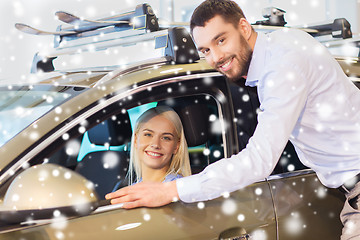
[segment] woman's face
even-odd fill
[[[140,161],[142,168],[147,168],[163,170],[167,170],[170,166],[172,155],[176,153],[179,147],[179,139],[176,133],[175,127],[171,121],[164,117],[159,115],[152,118],[145,123],[144,122],[135,136],[135,145],[138,157]]]

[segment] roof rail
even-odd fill
[[[284,18],[285,11],[281,9],[273,7],[267,7],[269,8],[264,8],[262,12],[263,17],[268,19],[264,20],[257,21],[252,25],[257,25],[276,26],[283,26],[287,23]]]
[[[334,54],[338,55],[338,56],[342,56],[341,53],[339,54],[339,50],[342,51],[348,51],[351,49],[354,48],[354,50],[357,49],[356,52],[354,51],[352,56],[348,56],[347,54],[347,57],[355,57],[360,58],[360,35],[355,35],[354,37],[345,39],[338,39],[319,41],[324,45]],[[341,48],[345,47],[345,49],[343,49]],[[349,50],[344,50],[346,49],[350,49]],[[357,55],[354,54],[357,53]]]
[[[135,10],[116,15],[109,17],[96,20],[88,20],[63,11],[59,11],[55,13],[56,17],[61,21],[72,25],[67,27],[63,25],[59,25],[56,31],[43,31],[22,23],[16,23],[15,26],[18,30],[29,34],[40,35],[54,35],[54,46],[55,48],[59,46],[61,42],[74,40],[93,36],[122,31],[130,29],[150,31],[150,32],[159,30],[159,26],[158,21],[150,5],[146,4],[141,4],[136,6]]]
[[[332,22],[320,24],[312,25],[307,26],[307,28],[318,30],[318,32],[312,34],[314,37],[326,35],[330,35],[334,38],[341,38],[343,39],[352,38],[352,34],[351,27],[350,23],[344,18],[337,18]]]
[[[69,41],[82,38],[110,33],[132,29],[134,30],[157,31],[159,30],[159,26],[158,21],[151,6],[147,4],[141,4],[136,6],[135,10],[104,18],[96,20],[88,20],[63,11],[59,11],[55,13],[58,19],[73,26],[69,27],[64,27],[63,25],[59,25],[56,32],[67,32],[72,31],[77,33],[71,34],[59,35],[55,37],[54,47],[56,47],[63,41]]]
[[[293,27],[298,28],[307,32],[313,36],[316,37],[327,35],[329,35],[334,38],[340,38],[344,39],[351,38],[352,36],[351,26],[349,22],[344,18],[336,18],[333,22],[329,22],[318,24],[307,25],[306,27]],[[273,7],[263,8],[263,17],[267,19],[263,20],[257,21],[254,24],[256,29],[266,30],[268,25],[269,31],[276,30],[271,28],[276,26],[281,27],[279,26],[284,26],[288,23],[285,20],[284,16],[286,12],[281,9]],[[259,27],[255,26],[259,24]]]
[[[55,70],[53,60],[60,56],[75,54],[79,54],[89,51],[99,51],[114,47],[132,45],[146,41],[154,41],[155,49],[163,49],[163,56],[167,56],[168,60],[178,63],[190,63],[200,59],[194,43],[190,35],[186,29],[182,27],[174,27],[161,30],[157,19],[150,5],[146,4],[137,5],[135,10],[110,17],[93,20],[84,19],[63,11],[55,12],[58,19],[71,25],[72,26],[64,28],[61,24],[55,32],[39,30],[24,24],[15,24],[17,29],[26,33],[38,35],[55,35],[55,40],[54,49],[49,53],[44,54],[36,53],[34,57],[31,69],[31,73],[36,73],[37,71],[50,72]]]
[[[91,44],[85,44],[62,48],[57,48],[52,52],[45,56],[40,55],[39,53],[35,54],[31,69],[31,73],[35,73],[39,71],[48,72],[54,71],[55,69],[53,62],[57,57],[62,55],[79,54],[88,51],[99,51],[113,47],[130,45],[146,41],[154,41],[155,49],[163,49],[163,56],[168,57],[169,61],[182,64],[195,62],[200,59],[198,52],[190,35],[186,29],[182,27],[175,27],[159,31],[140,34],[128,35],[124,37],[119,37],[102,41],[95,42]]]

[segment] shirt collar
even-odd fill
[[[257,85],[257,83],[261,76],[261,74],[265,64],[266,46],[267,37],[264,33],[258,32],[257,37],[254,48],[251,61],[250,62],[249,68],[246,81],[245,84],[247,86],[253,87]]]

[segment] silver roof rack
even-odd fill
[[[295,28],[299,28],[306,31],[310,34],[315,37],[329,35],[333,38],[340,38],[344,39],[351,38],[352,36],[351,26],[349,22],[344,18],[338,18],[333,21],[326,22],[317,24],[313,24],[305,26],[299,27],[292,27]],[[277,27],[284,27],[287,23],[285,20],[285,11],[281,9],[273,7],[268,7],[263,10],[263,14],[264,20],[257,21],[252,25],[259,29],[266,29],[267,26]]]
[[[31,70],[32,74],[38,71],[49,72],[56,70],[53,62],[56,58],[67,55],[78,54],[91,51],[101,51],[113,47],[133,45],[139,43],[147,41],[153,41],[154,49],[163,49],[163,56],[171,62],[182,63],[190,63],[199,60],[199,55],[190,35],[184,27],[173,27],[165,29],[161,29],[157,19],[150,5],[146,4],[137,5],[135,9],[136,10],[109,17],[95,20],[84,19],[63,11],[56,12],[57,19],[70,24],[70,27],[59,26],[56,31],[45,31],[34,28],[24,24],[15,24],[17,29],[26,33],[38,35],[54,35],[55,39],[54,49],[48,53],[44,54],[40,53],[35,54]]]
[[[328,48],[334,54],[338,55],[339,49],[345,46],[350,47],[360,48],[360,35],[353,35],[351,28],[351,24],[344,18],[338,18],[333,20],[315,24],[310,24],[302,26],[285,26],[286,22],[284,17],[286,12],[278,8],[270,7],[264,9],[263,14],[264,20],[256,21],[252,26],[256,31],[269,32],[284,28],[294,28],[302,30],[308,33],[314,37],[320,42]],[[356,51],[357,57],[360,57],[360,51],[358,50]]]

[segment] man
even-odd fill
[[[346,76],[339,65],[322,45],[305,32],[298,30],[279,30],[266,35],[254,31],[237,4],[229,0],[206,0],[194,11],[190,25],[192,34],[197,47],[205,56],[208,63],[234,82],[244,78],[247,86],[257,86],[261,110],[258,116],[258,124],[254,133],[245,149],[228,159],[223,159],[210,165],[201,173],[167,183],[160,184],[150,183],[139,184],[121,189],[107,196],[114,203],[125,203],[124,208],[144,206],[152,207],[164,205],[178,198],[185,202],[203,201],[218,197],[225,192],[231,192],[265,178],[272,172],[288,140],[292,142],[301,161],[316,172],[321,182],[328,187],[337,188],[341,186],[346,193],[347,199],[341,217],[344,225],[343,240],[356,236],[360,237],[360,228],[353,226],[360,222],[360,212],[350,206],[349,199],[356,199],[360,192],[360,184],[354,185],[358,181],[356,177],[360,172],[360,112],[358,108],[360,101],[360,92]],[[350,180],[351,185],[342,185]],[[233,170],[243,174],[232,174]]]

